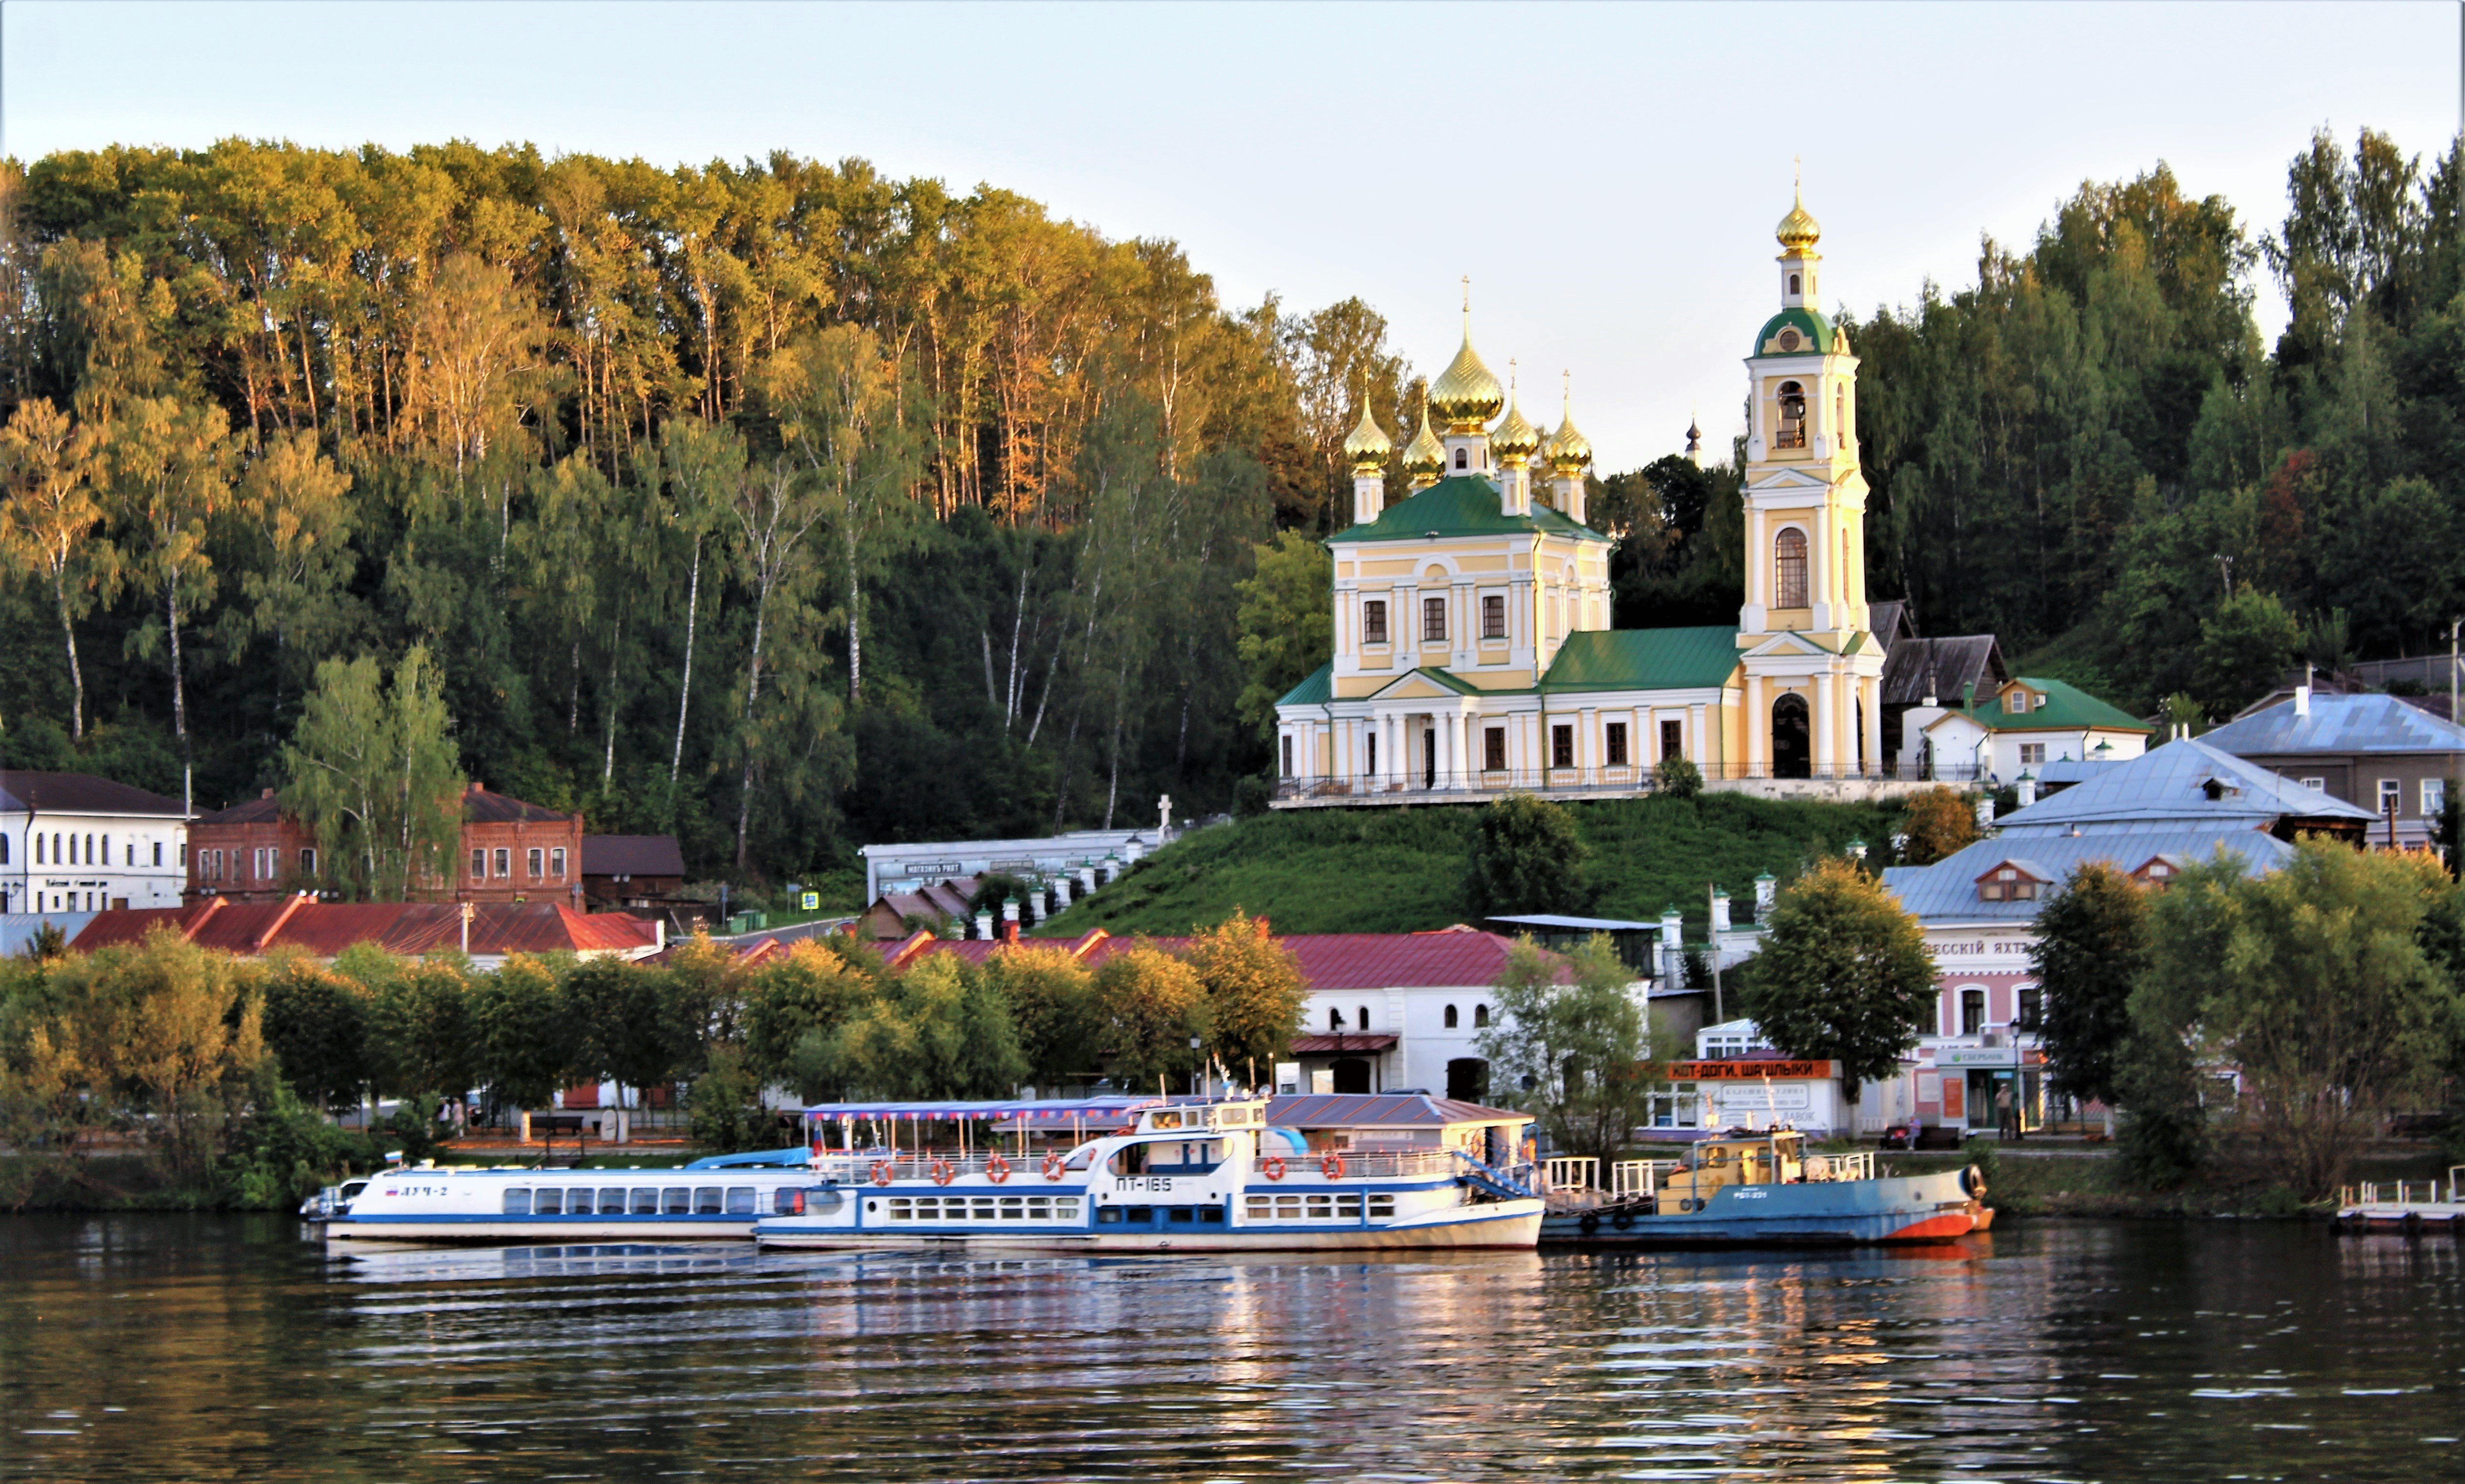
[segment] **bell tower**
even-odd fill
[[[1738,639],[1746,675],[1747,766],[1769,776],[1833,777],[1871,775],[1881,768],[1879,684],[1883,656],[1869,628],[1863,522],[1867,490],[1856,454],[1854,360],[1847,337],[1818,307],[1819,227],[1799,197],[1777,228],[1779,309],[1759,330],[1745,362],[1749,376],[1743,488],[1746,568]]]

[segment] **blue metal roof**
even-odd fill
[[[1136,1095],[1115,1095],[1082,1099],[920,1100],[812,1104],[801,1111],[811,1120],[841,1119],[905,1121],[1004,1120],[1057,1121],[1077,1119],[1110,1119],[1130,1116],[1145,1108],[1202,1099]]]
[[[1882,882],[1912,914],[1926,921],[2025,922],[2035,919],[2043,900],[1988,901],[1979,899],[1976,879],[2002,863],[2020,865],[2058,888],[2080,864],[2099,860],[2130,873],[2161,853],[2179,863],[2209,861],[2221,849],[2239,858],[2250,875],[2278,869],[2293,856],[2295,847],[2261,831],[2234,821],[2104,826],[2085,829],[2081,834],[2058,833],[1981,840],[1930,866],[1887,868]]]
[[[2108,765],[2090,778],[1996,821],[1996,828],[2004,837],[2061,834],[2075,824],[2238,823],[2256,830],[2284,817],[2374,820],[2372,812],[2303,786],[2198,740],[2179,739],[2150,750],[2142,757]]]
[[[2291,699],[2204,733],[2200,741],[2212,747],[2246,757],[2300,753],[2465,753],[2465,727],[2412,706],[2400,698],[2381,694],[2314,695],[2309,700],[2309,716],[2298,715]]]

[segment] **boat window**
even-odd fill
[[[1307,1198],[1307,1215],[1313,1219],[1331,1219],[1333,1212],[1332,1204],[1334,1199],[1329,1195],[1312,1195]]]
[[[1137,1224],[1151,1224],[1154,1219],[1154,1210],[1152,1207],[1139,1206],[1124,1208],[1124,1221]]]
[[[1120,1224],[1122,1219],[1122,1210],[1119,1207],[1106,1207],[1099,1209],[1098,1218],[1099,1224]]]
[[[1336,1199],[1336,1216],[1341,1219],[1358,1220],[1362,1213],[1362,1197],[1357,1194],[1341,1194]]]
[[[1373,1195],[1368,1198],[1368,1214],[1372,1219],[1392,1218],[1394,1214],[1394,1198],[1390,1195]]]
[[[1272,1218],[1274,1199],[1265,1195],[1251,1195],[1246,1198],[1246,1214],[1249,1219],[1255,1220]]]
[[[1003,1220],[1016,1220],[1023,1219],[1025,1212],[1025,1199],[1020,1197],[1004,1197],[998,1203],[998,1217]]]
[[[1222,1225],[1225,1219],[1225,1213],[1223,1207],[1210,1206],[1201,1208],[1201,1219],[1204,1224]]]
[[[659,1208],[659,1191],[653,1187],[639,1187],[632,1190],[630,1210],[635,1214],[656,1214]]]
[[[909,1198],[892,1198],[889,1202],[889,1218],[895,1221],[914,1219],[916,1213],[914,1201]]]
[[[755,1209],[756,1187],[729,1187],[726,1192],[726,1213],[732,1215],[752,1215]]]
[[[1144,1172],[1147,1162],[1147,1145],[1141,1143],[1134,1143],[1124,1147],[1117,1153],[1109,1163],[1110,1171],[1116,1175],[1133,1175]]]
[[[661,1211],[666,1214],[690,1214],[692,1207],[692,1190],[687,1187],[665,1187],[662,1192]]]
[[[1186,1207],[1169,1207],[1169,1220],[1175,1224],[1194,1224],[1196,1220],[1196,1208]]]
[[[699,1214],[720,1214],[723,1211],[722,1187],[696,1187],[694,1191],[694,1213]]]
[[[1077,1197],[1060,1197],[1054,1200],[1054,1213],[1055,1218],[1073,1221],[1079,1220],[1080,1200]]]
[[[846,1202],[846,1198],[840,1191],[825,1188],[805,1191],[807,1214],[823,1214],[835,1213]]]
[[[556,1187],[539,1187],[534,1194],[533,1215],[563,1214],[563,1190]]]
[[[530,1213],[531,1191],[527,1187],[504,1189],[502,1200],[502,1215],[526,1215]]]
[[[1159,1112],[1151,1115],[1151,1127],[1159,1131],[1167,1131],[1182,1128],[1182,1115],[1178,1112]]]
[[[588,1186],[567,1191],[566,1208],[568,1214],[593,1214],[594,1190]]]
[[[602,1214],[623,1214],[627,1211],[628,1194],[625,1188],[618,1187],[603,1187],[598,1192],[598,1207]]]

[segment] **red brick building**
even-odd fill
[[[544,902],[581,908],[584,904],[582,871],[583,818],[490,791],[474,782],[463,795],[461,839],[454,863],[455,876],[450,891],[419,891],[413,895],[433,899],[493,903]],[[219,897],[233,902],[274,900],[300,891],[328,890],[315,838],[281,808],[269,788],[259,798],[201,817],[189,825],[186,895],[192,899]]]

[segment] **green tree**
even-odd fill
[[[331,875],[365,899],[402,900],[416,887],[451,879],[451,855],[458,844],[463,784],[436,672],[423,647],[413,646],[385,686],[375,659],[327,660],[318,667],[316,680],[291,742],[282,747],[283,805],[319,838]]]
[[[2148,960],[2147,900],[2143,889],[2111,863],[2094,860],[2076,867],[2038,914],[2032,963],[2044,1002],[2042,1039],[2054,1088],[2074,1097],[2115,1105],[2120,1097],[2122,1053],[2132,1030],[2130,995]]]
[[[267,960],[261,1022],[264,1041],[278,1062],[283,1079],[310,1107],[338,1114],[359,1105],[371,1077],[367,1006],[361,990],[349,979],[303,955],[285,951]]]
[[[2245,590],[2224,600],[2202,625],[2197,653],[2200,685],[2195,694],[2213,715],[2230,716],[2276,683],[2300,646],[2300,626],[2274,595]]]
[[[1235,705],[1239,718],[1271,737],[1276,730],[1276,701],[1326,662],[1332,652],[1332,562],[1326,548],[1299,532],[1285,531],[1255,548],[1255,571],[1235,586],[1239,595],[1237,650],[1245,679]]]
[[[70,733],[77,742],[84,738],[85,684],[77,644],[76,620],[87,611],[111,572],[110,552],[90,539],[103,517],[87,478],[94,456],[95,436],[42,398],[20,403],[0,433],[0,559],[49,587],[65,652],[72,693]]]
[[[1191,1049],[1194,1040],[1203,1046],[1210,1029],[1206,986],[1188,964],[1152,944],[1135,943],[1108,956],[1093,974],[1092,996],[1100,1042],[1108,1055],[1108,1071],[1121,1085],[1139,1091],[1159,1080],[1168,1090],[1186,1087],[1200,1065],[1201,1052]]]
[[[1091,975],[1083,962],[1065,948],[1021,943],[997,950],[986,961],[986,976],[1006,1001],[1017,1030],[1028,1076],[1041,1089],[1052,1089],[1074,1077],[1093,1077],[1102,1051],[1100,1023],[1097,1017]]]
[[[1579,911],[1588,901],[1583,870],[1588,853],[1566,808],[1526,793],[1507,793],[1484,808],[1477,818],[1465,894],[1474,916]]]
[[[249,607],[236,615],[249,632],[274,638],[278,671],[289,676],[303,672],[302,657],[325,653],[358,628],[358,614],[346,587],[358,564],[347,499],[353,479],[322,453],[313,434],[296,431],[274,435],[249,463],[233,503],[248,536],[247,561],[238,579]]]
[[[624,1087],[642,1089],[669,1082],[689,1061],[694,1028],[682,1021],[668,975],[662,968],[596,957],[569,966],[558,989],[571,1022],[570,1068],[587,1080],[605,1076]]]
[[[427,1099],[432,1116],[436,1098],[459,1098],[473,1084],[478,1066],[478,1040],[473,1023],[471,986],[464,966],[456,961],[436,957],[403,964],[378,986],[370,1016],[377,1085],[380,1093],[409,1099]]]
[[[551,965],[538,958],[520,954],[509,957],[495,973],[476,976],[470,989],[469,1017],[477,1044],[474,1071],[500,1105],[521,1109],[544,1109],[563,1087],[577,1059],[573,1018]]]
[[[873,977],[809,939],[796,943],[786,956],[759,966],[747,979],[742,1014],[745,1066],[759,1080],[793,1085],[808,1101],[825,1100],[833,1087],[827,1067],[816,1059],[852,1015],[873,999],[877,989]]]
[[[1902,830],[1906,837],[1900,858],[1904,865],[1930,865],[1973,843],[1979,837],[1974,808],[1965,796],[1948,786],[1939,785],[1909,796],[1902,803]]]
[[[1893,1075],[1935,1013],[1934,969],[1918,923],[1878,882],[1843,858],[1826,858],[1778,895],[1758,960],[1753,1016],[1771,1044],[1795,1056],[1839,1061],[1844,1094],[1855,1103],[1862,1084]]]
[[[2276,1176],[2307,1197],[2330,1193],[2388,1110],[2429,1093],[2449,1053],[2461,1005],[2456,985],[2431,960],[2423,941],[2428,905],[2456,887],[2422,855],[2357,852],[2334,842],[2308,837],[2282,870],[2249,877],[2230,855],[2184,873],[2154,905],[2149,968],[2133,1002],[2134,1019],[2153,1042],[2202,1063],[2222,1062],[2241,1069],[2245,1115]]]
[[[182,634],[184,624],[212,601],[218,585],[211,543],[231,498],[226,471],[228,420],[219,407],[189,405],[172,397],[141,397],[130,400],[104,431],[101,460],[105,502],[128,536],[122,564],[134,582],[154,591],[161,605],[162,629],[141,628],[131,634],[130,647],[150,658],[159,638],[167,662],[173,731],[182,752],[185,791],[192,754]]]
[[[1196,934],[1183,956],[1206,988],[1211,1030],[1210,1052],[1231,1071],[1255,1084],[1288,1053],[1292,1036],[1299,1030],[1308,989],[1298,957],[1269,935],[1269,924],[1236,909],[1223,923]]]
[[[1564,958],[1538,948],[1527,936],[1515,943],[1497,987],[1497,1015],[1475,1042],[1491,1068],[1492,1099],[1536,1116],[1554,1148],[1567,1154],[1608,1159],[1626,1146],[1632,1129],[1647,1120],[1653,1081],[1647,1064],[1661,1059],[1627,969],[1605,935],[1595,935]]]

